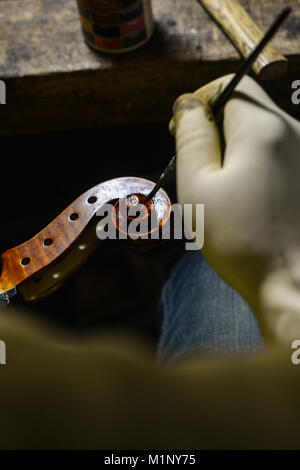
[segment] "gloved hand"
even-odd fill
[[[169,127],[176,137],[177,155],[177,185],[179,202],[205,204],[205,239],[203,254],[223,279],[241,294],[257,314],[263,332],[267,341],[278,340],[287,344],[296,339],[300,339],[300,123],[276,106],[259,85],[248,76],[243,80],[224,109],[223,133],[226,147],[223,153],[221,134],[209,105],[215,101],[232,76],[225,76],[209,84],[192,94],[182,95],[175,103],[174,116]]]

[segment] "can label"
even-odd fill
[[[89,45],[94,48],[106,52],[124,52],[132,50],[141,46],[151,37],[154,29],[154,24],[152,12],[151,0],[77,0],[84,37]]]

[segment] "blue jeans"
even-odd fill
[[[158,349],[158,362],[173,362],[188,356],[202,355],[231,356],[256,353],[264,350],[264,342],[254,314],[244,300],[222,280],[210,266],[199,251],[186,251],[173,270],[170,278],[164,286],[159,306],[160,324],[160,339]]]

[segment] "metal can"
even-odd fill
[[[154,28],[154,23],[152,9],[151,0],[77,0],[84,37],[89,46],[99,51],[111,53],[124,53],[138,48],[147,42],[153,34]]]

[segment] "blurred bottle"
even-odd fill
[[[89,46],[99,51],[111,53],[121,53],[130,51],[138,48],[147,42],[153,34],[154,28],[151,0],[77,0],[84,37]]]

